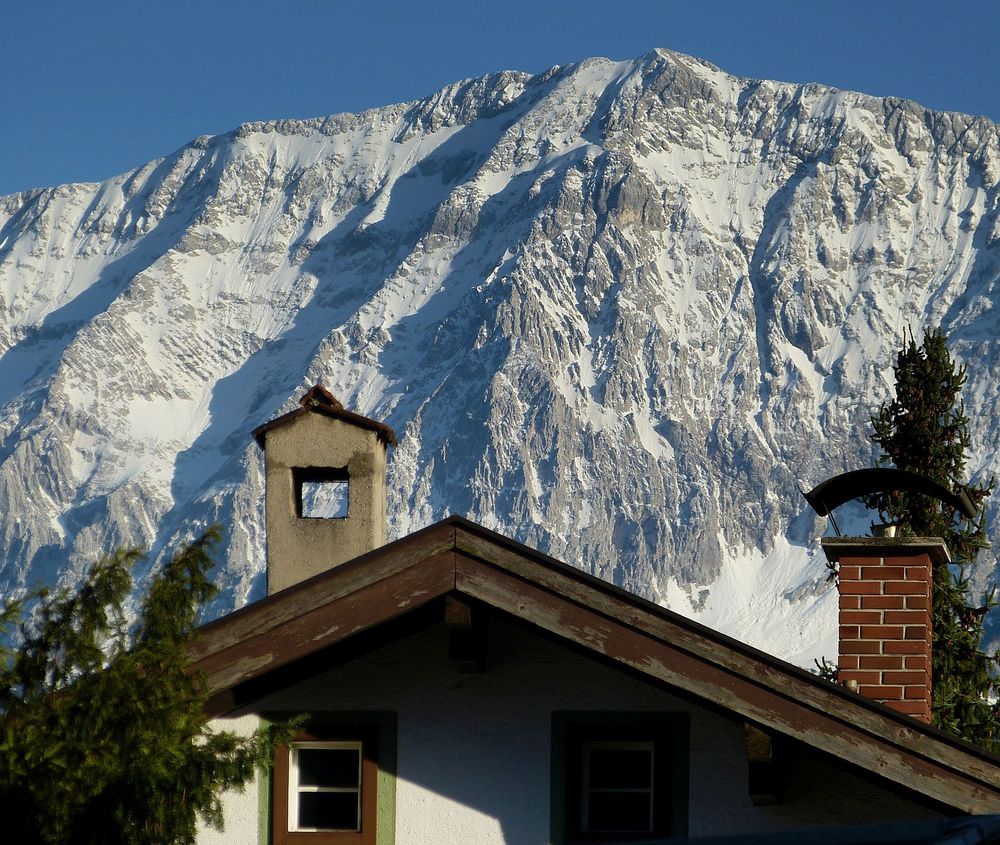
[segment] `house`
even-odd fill
[[[219,728],[250,731],[262,721],[304,712],[310,720],[291,746],[279,750],[273,771],[243,793],[226,796],[226,833],[203,832],[202,843],[571,843],[652,842],[688,837],[804,836],[811,841],[887,841],[886,830],[913,832],[905,841],[928,841],[958,817],[1000,813],[1000,759],[932,728],[922,720],[929,686],[927,626],[888,624],[845,632],[859,692],[831,683],[457,516],[385,545],[385,452],[396,441],[390,427],[345,410],[330,394],[317,386],[303,397],[301,407],[254,431],[265,452],[269,590],[266,598],[203,627],[191,651],[192,666],[205,673],[211,692],[210,711]],[[900,595],[920,611],[932,556],[946,553],[939,540],[845,539],[827,541],[827,555],[842,562],[847,610],[862,610],[859,596]],[[883,652],[901,659],[898,668],[867,669],[860,660]],[[848,824],[870,832],[822,839],[822,832]]]

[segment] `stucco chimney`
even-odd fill
[[[893,709],[930,723],[932,702],[931,647],[932,622],[931,605],[934,565],[950,562],[949,554],[943,539],[914,537],[834,537],[821,540],[828,560],[839,565],[839,586],[840,598],[838,676],[840,682]]]
[[[269,595],[385,544],[386,540],[386,473],[388,445],[396,445],[396,438],[390,426],[349,411],[326,389],[318,384],[304,394],[297,409],[257,428],[252,434],[265,453],[267,578]]]

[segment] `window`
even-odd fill
[[[292,470],[295,499],[296,515],[301,518],[318,519],[346,519],[349,511],[349,499],[350,477],[346,467],[338,468],[312,467],[297,467]]]
[[[271,824],[273,845],[379,845],[393,841],[395,780],[395,715],[387,713],[327,714],[311,719],[307,729],[296,735],[290,744],[277,748],[273,773]]]
[[[551,839],[556,844],[641,841],[653,837],[673,837],[687,835],[687,806],[688,730],[685,714],[621,712],[568,712],[553,713],[552,762]]]
[[[358,832],[361,828],[361,815],[363,743],[359,741],[342,742],[294,742],[288,747],[289,765],[288,830],[293,832],[344,831]]]
[[[334,480],[329,482],[313,481],[307,481],[302,483],[302,518],[342,519],[347,517],[349,506],[349,481]]]
[[[654,741],[626,742],[604,741],[583,741],[582,746],[582,768],[580,806],[580,830],[589,833],[652,833],[654,829]]]

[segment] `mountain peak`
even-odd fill
[[[904,326],[942,325],[969,371],[968,394],[983,413],[972,421],[972,473],[986,473],[998,460],[995,314],[1000,286],[996,127],[829,89],[742,80],[692,57],[659,49],[628,63],[598,59],[532,76],[509,70],[455,83],[424,99],[352,115],[247,124],[106,182],[5,197],[0,208],[0,532],[5,551],[2,590],[11,595],[30,581],[73,581],[87,561],[117,544],[162,549],[213,521],[228,526],[219,611],[261,595],[264,539],[261,459],[245,430],[295,404],[288,385],[314,383],[307,402],[337,402],[400,433],[390,468],[390,523],[395,536],[457,512],[777,653],[808,663],[835,627],[835,608],[815,541],[821,529],[794,483],[864,464],[873,454],[864,436],[870,409],[890,394],[891,357]]]

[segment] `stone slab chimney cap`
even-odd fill
[[[934,564],[950,563],[951,559],[946,543],[942,538],[932,537],[827,537],[821,538],[821,545],[829,562],[837,562],[842,557],[869,557],[874,558],[914,554],[927,553]]]

